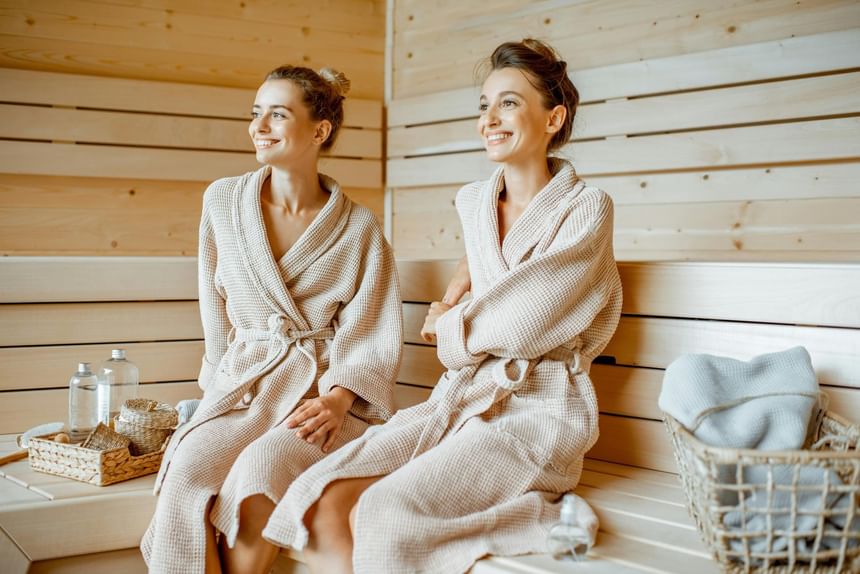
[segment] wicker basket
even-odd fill
[[[128,437],[131,441],[130,450],[133,455],[138,456],[159,450],[176,428],[178,421],[178,412],[171,405],[153,400],[141,398],[127,400],[121,407],[120,413],[114,420],[114,427],[117,432]]]
[[[104,486],[156,472],[159,470],[167,439],[158,451],[138,456],[132,456],[128,448],[129,440],[110,430],[104,425],[100,424],[82,445],[53,442],[52,437],[40,438],[32,438],[29,443],[29,458],[31,468],[37,471],[69,478],[99,486]],[[94,448],[84,448],[84,444]]]
[[[735,573],[783,572],[802,573],[829,573],[860,572],[860,531],[850,529],[860,522],[860,428],[832,413],[822,411],[809,436],[808,450],[772,451],[711,447],[698,440],[669,415],[665,415],[664,421],[670,433],[690,513],[694,518],[704,541],[724,572]]]

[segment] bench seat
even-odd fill
[[[9,574],[43,571],[51,564],[65,572],[91,572],[94,563],[123,564],[122,572],[133,571],[126,568],[143,568],[143,562],[136,548],[154,510],[156,500],[152,493],[154,474],[101,488],[64,478],[33,471],[25,460],[0,467],[0,554]],[[700,573],[718,572],[699,539],[694,526],[683,505],[683,495],[676,475],[594,460],[586,460],[582,481],[577,490],[594,508],[601,521],[599,541],[581,572],[685,572],[693,564]],[[569,566],[544,554],[514,557],[487,557],[472,568],[475,574],[543,572],[560,573],[569,571]],[[0,455],[14,450],[14,436],[5,434],[0,439]],[[302,560],[299,553],[284,551],[280,568]],[[88,555],[84,562],[80,555]]]

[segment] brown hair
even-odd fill
[[[484,80],[490,72],[506,68],[514,68],[522,71],[531,84],[541,93],[546,108],[551,109],[557,105],[563,105],[567,110],[566,118],[560,130],[554,134],[549,143],[548,151],[557,150],[567,143],[572,134],[574,118],[579,101],[579,93],[567,74],[567,65],[552,47],[536,39],[527,38],[519,42],[507,42],[498,46],[487,61],[483,63]]]
[[[343,73],[331,68],[322,68],[319,73],[305,67],[286,65],[274,69],[266,77],[266,81],[283,79],[291,81],[301,89],[304,95],[303,100],[310,112],[312,119],[316,121],[327,120],[331,123],[332,128],[328,138],[321,146],[322,150],[329,150],[334,144],[339,129],[343,122],[343,101],[350,88],[350,82]]]

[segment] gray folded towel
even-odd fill
[[[819,389],[808,352],[801,346],[784,351],[761,355],[747,362],[704,354],[682,356],[667,367],[658,404],[662,410],[677,420],[698,439],[711,446],[756,449],[769,451],[802,449],[805,445],[812,417],[818,412]],[[727,527],[750,533],[767,531],[770,513],[770,532],[809,533],[806,537],[794,538],[796,552],[810,552],[814,546],[818,522],[818,512],[824,508],[832,510],[824,525],[825,533],[845,529],[850,502],[850,497],[832,492],[832,487],[842,483],[836,473],[812,466],[798,468],[790,465],[746,466],[740,478],[744,484],[753,486],[745,491],[742,506],[739,496],[732,490],[723,490],[719,502],[724,506],[738,506],[737,510],[727,512],[724,522]],[[769,553],[787,549],[792,537],[776,535],[769,541],[765,535],[747,540],[752,553]],[[725,485],[738,484],[736,465],[722,465],[717,478]],[[820,543],[820,550],[838,547],[838,538],[825,534]],[[793,503],[799,511],[792,529],[789,513]],[[791,493],[787,487],[793,484],[801,486],[793,502]],[[775,488],[769,496],[766,489],[769,471]],[[732,549],[740,553],[744,550],[741,542],[733,540]],[[860,517],[854,517],[850,529],[860,529]]]

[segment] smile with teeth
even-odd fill
[[[494,133],[487,136],[487,140],[489,144],[495,144],[500,143],[505,140],[509,138],[512,134],[509,132],[503,132],[501,133]]]
[[[265,149],[277,143],[278,140],[256,139],[254,142],[256,149]]]

